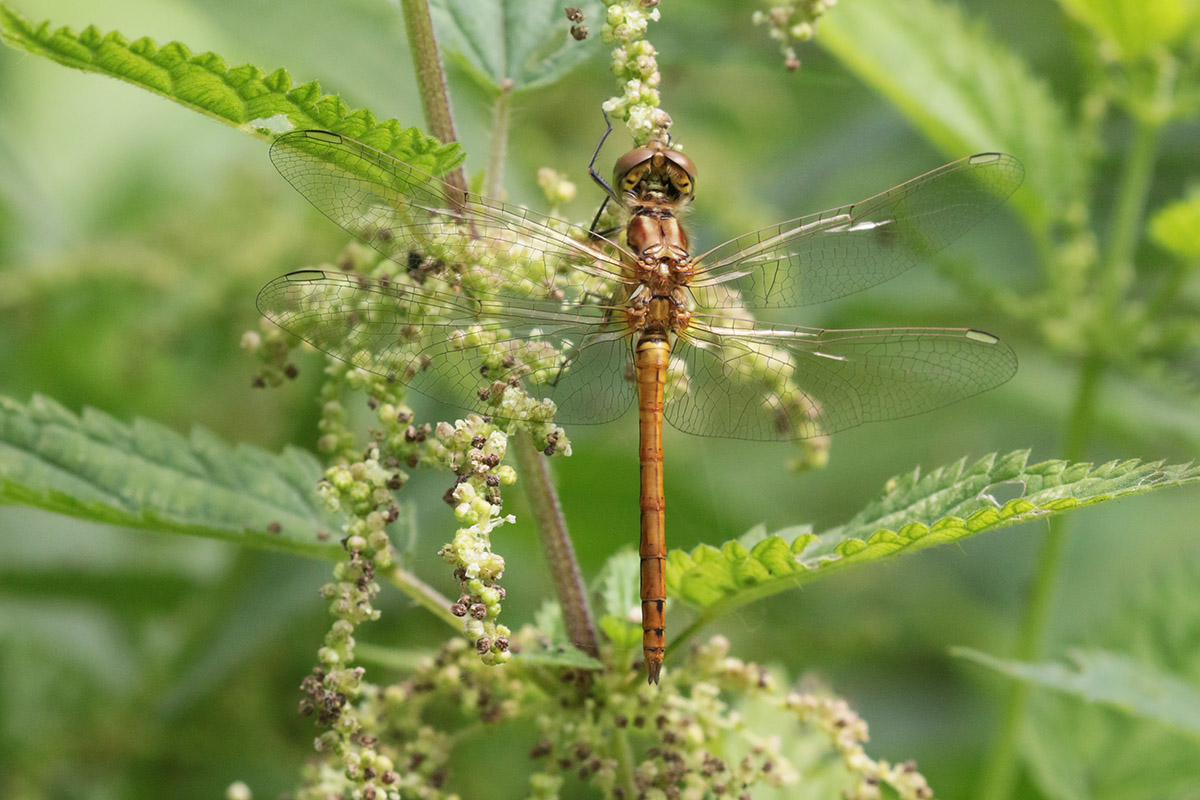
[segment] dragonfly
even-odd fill
[[[696,168],[690,158],[660,141],[633,149],[617,160],[611,185],[590,165],[589,173],[626,220],[615,232],[585,228],[459,188],[365,144],[328,131],[302,130],[278,135],[271,148],[271,159],[284,178],[328,218],[391,261],[383,274],[365,275],[306,268],[274,279],[258,294],[258,308],[268,319],[328,354],[456,407],[502,419],[589,425],[611,421],[636,404],[639,422],[641,603],[644,660],[649,682],[658,683],[665,652],[665,520],[662,421],[689,434],[782,442],[826,435],[852,427],[926,412],[996,387],[1016,373],[1016,356],[997,336],[972,328],[905,328],[823,329],[757,321],[751,311],[816,304],[866,289],[898,275],[958,238],[1004,201],[1020,184],[1024,170],[1013,156],[983,152],[943,166],[860,202],[793,219],[745,234],[693,256],[680,215],[696,196]]]

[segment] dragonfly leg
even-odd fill
[[[597,230],[597,226],[610,198],[606,196],[598,210],[589,228],[589,238],[594,240],[608,237],[620,230],[619,226],[602,230]]]
[[[588,166],[588,172],[593,181],[604,191],[607,197],[619,202],[619,198],[613,189],[594,167],[604,143],[612,131],[612,126],[606,111],[602,110],[607,128],[600,138]],[[600,212],[597,213],[597,220],[598,220]],[[594,220],[593,227],[597,224]]]

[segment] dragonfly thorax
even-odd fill
[[[685,306],[683,291],[679,290],[667,296],[654,296],[643,294],[634,298],[627,309],[627,320],[630,328],[640,333],[642,337],[664,337],[668,334],[676,334],[689,327],[691,315]]]
[[[689,240],[677,217],[669,214],[649,213],[639,213],[631,217],[626,229],[626,240],[631,251],[641,260],[665,260],[688,261]]]
[[[626,237],[629,249],[636,258],[629,266],[642,292],[649,296],[668,296],[682,290],[691,280],[694,271],[688,251],[688,238],[677,218],[668,214],[637,214],[631,218],[626,231]]]

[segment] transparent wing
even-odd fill
[[[790,307],[822,302],[866,289],[898,275],[961,236],[1008,197],[1021,183],[1024,169],[1013,156],[987,152],[956,161],[861,202],[780,223],[733,239],[700,256],[691,289],[700,307],[723,308],[741,304],[751,308]],[[741,299],[729,292],[736,288]]]
[[[600,423],[617,417],[631,405],[635,390],[625,378],[631,358],[627,325],[613,321],[611,307],[524,298],[491,300],[434,291],[390,280],[316,270],[301,270],[274,279],[261,290],[257,302],[260,312],[276,324],[340,360],[406,384],[423,393],[457,407],[511,419],[543,419],[550,415],[547,408],[514,405],[506,387],[520,384],[533,398],[551,400],[558,406],[556,422]]]
[[[1016,354],[992,335],[971,329],[901,328],[826,330],[777,325],[757,325],[753,321],[699,317],[672,351],[685,372],[675,395],[666,403],[664,418],[678,429],[692,434],[759,440],[792,440],[827,434],[866,423],[900,418],[935,409],[988,390],[1005,382],[1016,372]]]
[[[283,177],[315,207],[355,237],[398,263],[443,263],[455,271],[468,268],[477,274],[470,286],[472,293],[513,294],[525,290],[545,292],[553,287],[556,276],[569,268],[601,279],[628,283],[619,259],[568,236],[571,224],[459,189],[367,145],[330,132],[306,130],[278,135],[270,149],[271,160]]]

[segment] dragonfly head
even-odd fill
[[[690,201],[694,197],[696,168],[692,160],[682,153],[664,146],[661,142],[653,142],[648,146],[634,149],[618,159],[614,171],[614,183],[622,194],[638,199],[660,195],[666,202],[674,204]]]

